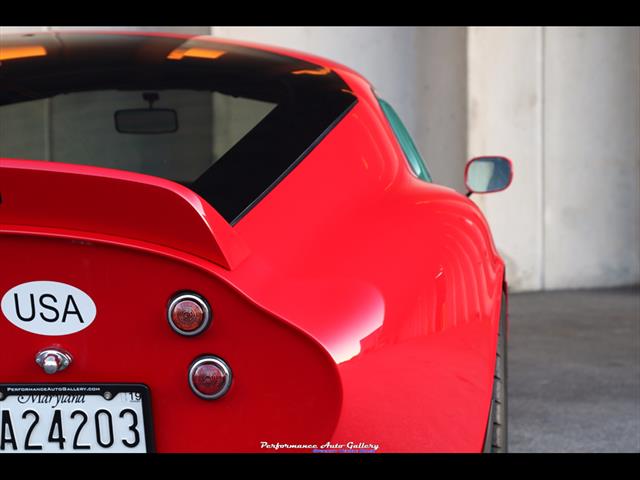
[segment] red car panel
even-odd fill
[[[59,281],[80,288],[93,299],[99,311],[92,325],[74,335],[46,337],[24,332],[7,321],[0,321],[0,335],[6,346],[0,352],[0,383],[145,383],[151,391],[157,451],[269,451],[260,442],[316,445],[358,443],[379,445],[379,452],[477,452],[482,451],[492,391],[498,328],[505,273],[485,219],[472,201],[448,188],[419,180],[413,175],[368,82],[354,72],[334,63],[296,53],[299,58],[328,68],[343,79],[358,102],[285,177],[232,226],[198,194],[174,182],[147,175],[95,167],[0,158],[0,296],[16,285],[35,280]],[[213,324],[201,335],[191,338],[178,336],[166,322],[166,309],[171,296],[182,290],[193,290],[211,301]],[[203,354],[215,354],[229,363],[235,375],[231,389],[222,399],[207,402],[190,392],[186,371],[193,360]],[[74,365],[54,376],[45,375],[32,360],[37,350],[56,345],[74,353]],[[275,53],[294,55],[287,50],[269,49]]]

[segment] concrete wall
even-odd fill
[[[515,182],[506,193],[473,198],[485,212],[492,227],[497,245],[506,260],[511,284],[517,290],[576,288],[640,283],[640,28],[470,28],[468,35],[469,83],[469,155],[505,154],[514,160]]]
[[[540,71],[541,59],[540,40],[541,32],[538,27],[504,29],[470,28],[468,34],[468,92],[469,108],[468,127],[469,157],[494,154],[505,155],[513,160],[515,173],[513,183],[507,191],[488,195],[473,195],[473,200],[482,208],[490,223],[496,244],[507,265],[508,280],[511,287],[521,290],[535,290],[542,287],[543,236],[541,227],[543,206],[541,202],[543,185],[541,162],[541,78]]]
[[[546,28],[545,33],[544,197],[545,288],[612,286],[640,282],[640,28]]]
[[[416,61],[418,69],[416,104],[418,108],[414,138],[417,146],[427,161],[434,179],[439,183],[454,188],[460,192],[465,192],[463,177],[464,168],[467,160],[467,119],[468,111],[467,96],[468,80],[467,49],[467,27],[434,27],[418,29],[418,47],[416,53]]]
[[[366,76],[401,115],[438,182],[463,191],[462,170],[468,157],[489,154],[505,154],[514,160],[515,178],[510,190],[497,194],[471,197],[484,209],[499,249],[506,261],[512,290],[528,290],[622,285],[640,283],[640,28],[455,27],[133,27],[138,30],[175,31],[255,41],[315,53],[348,65]],[[3,26],[0,33],[24,29]]]

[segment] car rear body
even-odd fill
[[[59,282],[80,289],[96,303],[95,318],[88,327],[67,335],[39,335],[17,327],[0,312],[0,384],[143,384],[149,388],[155,450],[162,452],[312,451],[339,445],[375,445],[378,452],[481,451],[490,403],[504,270],[483,215],[470,200],[450,189],[421,180],[413,174],[368,82],[356,73],[335,63],[285,50],[188,36],[148,36],[69,33],[28,37],[31,46],[75,38],[76,48],[102,41],[108,52],[127,51],[127,42],[170,55],[190,49],[246,49],[262,59],[261,70],[278,69],[277,75],[304,77],[309,113],[296,132],[274,133],[282,125],[292,128],[297,122],[261,123],[252,132],[262,140],[238,143],[226,153],[252,159],[248,163],[228,162],[213,175],[182,185],[168,177],[93,165],[91,159],[70,163],[0,154],[0,275],[0,296],[21,284],[36,281]],[[200,336],[181,337],[167,323],[167,307],[172,297],[185,290],[205,297],[212,307],[212,323]],[[188,384],[189,365],[204,354],[221,357],[233,370],[233,383],[225,396],[211,402],[195,396]],[[65,370],[49,376],[33,361],[38,351],[54,346],[72,353],[74,362]],[[0,66],[0,88],[13,85]],[[229,68],[247,76],[246,66],[230,63]],[[3,39],[3,45],[19,45],[23,38]],[[335,90],[316,98],[315,88]]]

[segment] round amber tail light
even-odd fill
[[[211,310],[207,301],[202,297],[194,293],[181,293],[174,297],[170,302],[168,307],[167,316],[168,321],[172,329],[180,335],[188,336],[192,336],[200,334],[209,326],[211,319]]]
[[[192,390],[198,397],[209,400],[217,399],[225,395],[231,386],[232,378],[231,370],[224,360],[212,355],[208,355],[199,358],[191,364],[189,371],[189,384]]]

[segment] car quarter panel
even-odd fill
[[[266,271],[265,282],[242,281],[243,269],[250,269],[251,261],[229,275],[248,287],[247,292],[299,326],[325,346],[337,364],[343,384],[343,409],[333,439],[337,442],[359,441],[378,443],[383,451],[481,451],[490,403],[504,266],[496,252],[485,218],[471,201],[450,189],[421,181],[412,175],[366,83],[348,72],[341,72],[358,95],[359,103],[282,183],[236,227]]]

